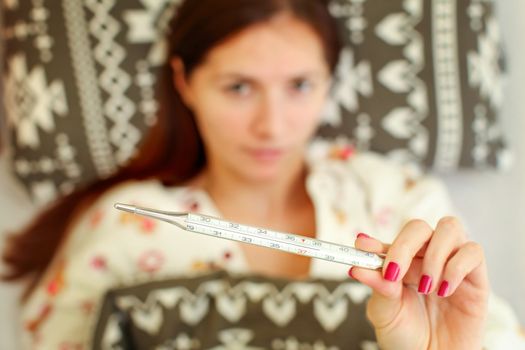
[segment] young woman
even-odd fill
[[[143,278],[154,279],[205,272],[217,267],[233,272],[291,279],[314,277],[343,279],[347,273],[373,290],[366,312],[382,349],[482,349],[485,334],[487,348],[499,336],[497,330],[485,329],[489,288],[484,255],[480,245],[469,241],[460,223],[453,216],[443,185],[431,178],[419,178],[373,154],[353,154],[343,147],[325,145],[308,154],[309,141],[316,130],[340,50],[336,24],[327,11],[326,0],[186,0],[178,10],[169,32],[169,64],[166,71],[159,122],[137,157],[119,174],[66,197],[45,212],[20,235],[13,238],[3,258],[11,268],[10,280],[29,276],[33,280],[23,307],[24,327],[32,349],[80,349],[86,344],[98,304],[107,289]],[[116,201],[175,211],[197,211],[243,223],[285,231],[356,246],[367,251],[387,254],[382,272],[355,268],[349,271],[329,263],[249,245],[174,232],[174,227],[120,213],[112,208]],[[365,231],[378,239],[357,232]]]

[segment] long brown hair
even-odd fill
[[[158,89],[160,106],[158,121],[146,138],[137,154],[128,165],[109,178],[88,185],[56,201],[39,214],[33,222],[18,234],[11,237],[3,255],[3,260],[10,269],[3,279],[11,281],[31,276],[32,280],[29,290],[37,283],[50,263],[59,245],[64,238],[80,204],[84,204],[96,198],[109,188],[127,180],[157,179],[168,185],[179,184],[193,177],[204,167],[206,160],[203,145],[191,112],[183,103],[173,83],[173,73],[169,61],[165,66],[159,80]],[[184,64],[185,74],[189,76],[202,61],[211,48],[251,25],[269,20],[278,13],[287,12],[310,25],[319,36],[324,46],[325,57],[331,70],[335,69],[341,46],[336,20],[328,13],[328,0],[186,0],[177,10],[168,30],[169,58],[179,57]]]

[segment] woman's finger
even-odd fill
[[[412,220],[405,225],[388,250],[385,260],[385,265],[383,268],[383,275],[386,280],[393,282],[401,280],[409,269],[413,259],[420,251],[424,250],[433,233],[433,229],[424,221],[420,220]]]
[[[381,254],[386,254],[390,248],[391,244],[387,244],[380,241],[364,233],[359,233],[356,238],[355,243],[355,247],[358,249],[363,250],[374,253]],[[423,257],[426,251],[427,245],[425,244],[416,254],[417,257]]]
[[[356,267],[352,267],[349,271],[349,275],[353,278],[366,285],[384,297],[390,299],[394,299],[400,296],[402,285],[403,284],[393,283],[385,280],[382,275],[382,272],[378,270],[373,270],[362,268]]]
[[[450,258],[445,267],[440,285],[437,292],[438,296],[447,297],[453,294],[458,288],[464,279],[469,276],[470,281],[474,284],[477,289],[486,290],[488,285],[488,281],[486,277],[485,268],[484,255],[482,247],[478,244],[470,241],[466,243]]]
[[[412,277],[410,272],[406,275],[402,283],[393,283],[384,279],[381,271],[354,267],[350,271],[351,276],[357,280],[374,290],[367,306],[367,317],[372,324],[376,329],[380,329],[384,328],[388,325],[396,318],[403,306],[403,300],[412,299],[417,295],[414,293],[407,293],[406,297],[402,295],[406,279],[412,279],[412,283],[416,283],[417,279],[416,274]],[[415,266],[411,266],[410,271],[414,270],[419,270],[422,263],[421,259],[417,258],[412,261],[412,265],[419,265],[419,267]],[[410,300],[409,305],[417,305],[418,303],[414,300]],[[409,310],[408,313],[412,312],[417,310]]]
[[[378,254],[385,254],[390,249],[391,245],[382,242],[364,233],[358,233],[355,243],[355,247],[358,249]],[[426,243],[423,248],[417,253],[402,282],[406,285],[418,286],[422,267],[422,258],[427,246]],[[390,287],[384,287],[386,290],[378,286],[377,288],[381,289],[381,293],[386,295],[390,293]],[[351,267],[348,273],[352,277],[352,271],[361,276],[361,272],[356,272],[359,268],[355,267]],[[390,282],[386,281],[381,276],[381,281],[386,282],[385,286],[391,284]],[[364,281],[360,281],[366,284],[369,284]]]
[[[364,233],[359,233],[357,236],[354,244],[355,248],[369,252],[379,254],[385,254],[388,250],[390,248],[390,244],[386,244]]]
[[[364,268],[355,267],[351,267],[348,272],[349,276],[367,285],[385,297],[394,298],[398,289],[397,284],[393,283],[383,278],[381,271],[377,270],[372,270]],[[419,283],[423,264],[423,259],[416,257],[413,260],[408,270],[403,279],[402,285],[417,287]]]
[[[451,217],[443,217],[438,223],[426,250],[425,254],[419,283],[418,284],[418,292],[424,294],[432,293],[436,288],[436,281],[439,281],[444,268],[449,258],[458,251],[459,247],[466,241],[466,235],[462,226],[458,219]]]

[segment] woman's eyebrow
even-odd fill
[[[224,79],[242,79],[244,80],[249,79],[254,79],[253,76],[245,73],[239,72],[219,72],[214,75],[215,78]]]
[[[317,78],[321,77],[324,75],[322,71],[318,70],[309,70],[305,71],[300,71],[290,75],[291,78],[306,77]]]
[[[256,77],[254,76],[241,73],[231,72],[222,72],[224,73],[219,73],[215,74],[212,78],[216,83],[221,84],[235,82],[241,82],[251,84],[255,84],[259,81],[261,81]]]
[[[214,76],[214,78],[221,79],[233,79],[254,81],[258,80],[257,77],[252,74],[240,72],[228,71],[223,72],[217,72]],[[290,74],[285,78],[291,79],[295,79],[303,77],[319,78],[324,76],[323,72],[319,70],[306,70],[304,71],[298,71]]]

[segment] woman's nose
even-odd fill
[[[253,129],[257,136],[264,138],[278,138],[285,132],[286,122],[286,111],[285,104],[282,98],[275,94],[268,94],[261,98],[256,115],[254,116]]]

